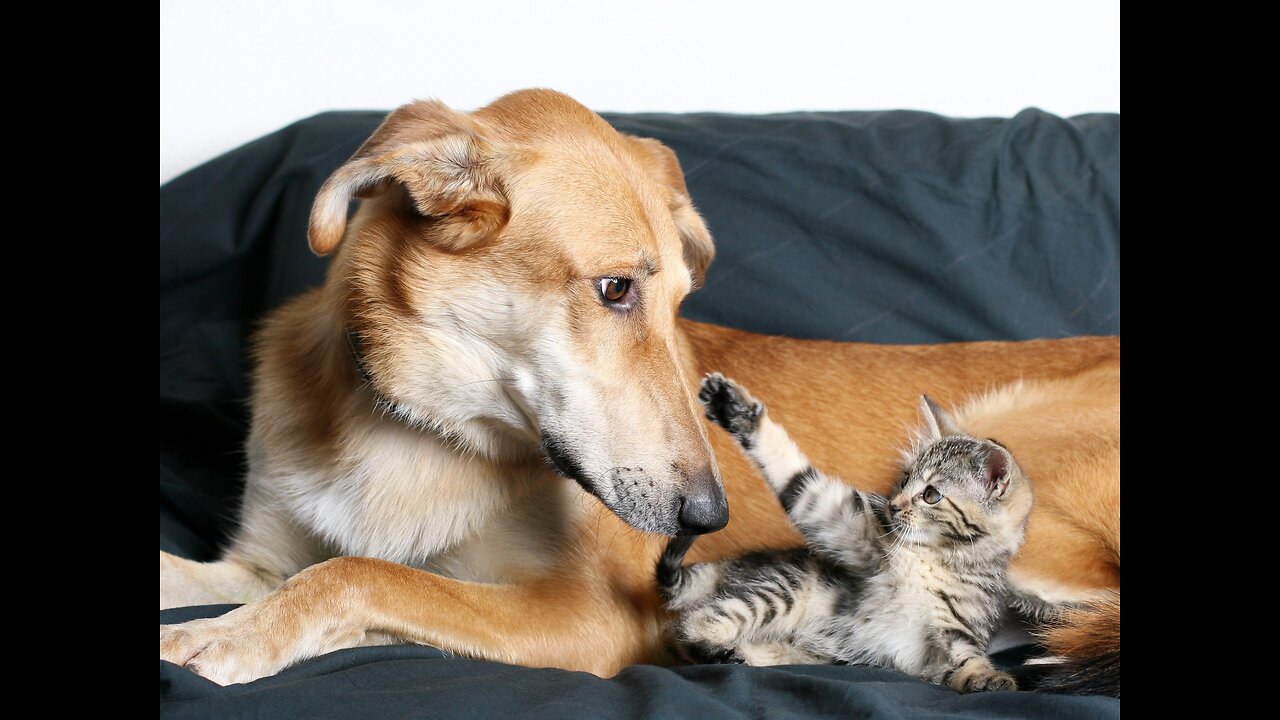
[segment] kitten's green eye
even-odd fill
[[[934,486],[930,485],[925,487],[925,488],[920,495],[924,502],[931,505],[937,504],[944,497]]]

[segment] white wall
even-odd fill
[[[1009,115],[1031,104],[1059,114],[1120,110],[1120,13],[1118,0],[898,0],[648,1],[485,0],[438,2],[419,0],[160,0],[160,182],[263,133],[319,111],[338,108],[389,109],[414,97],[437,97],[459,108],[474,108],[507,91],[528,86],[556,87],[597,110],[770,112],[803,109],[915,108],[956,115]]]

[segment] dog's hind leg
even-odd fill
[[[478,658],[525,665],[583,670],[607,677],[631,662],[653,661],[660,645],[660,627],[653,621],[653,608],[625,599],[630,594],[584,577],[555,577],[517,584],[490,584],[460,581],[373,558],[341,557],[308,568],[263,599],[219,617],[160,628],[160,658],[182,665],[220,684],[245,682],[270,674],[306,658],[365,643],[370,632],[392,636]]]
[[[197,562],[160,551],[160,609],[198,605],[251,602],[264,596],[279,586],[284,580],[238,559],[226,559],[215,562]]]

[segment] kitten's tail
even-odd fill
[[[656,575],[659,592],[665,601],[669,602],[678,595],[686,573],[683,564],[684,558],[697,536],[678,536],[669,541],[657,564]]]
[[[1038,630],[1039,640],[1047,648],[1050,657],[1039,663],[1022,666],[1030,682],[1038,691],[1077,695],[1108,695],[1120,698],[1120,593],[1114,590],[1102,598],[1085,606],[1065,610],[1059,618]]]

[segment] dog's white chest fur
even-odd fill
[[[272,479],[250,477],[250,483],[271,488],[271,503],[322,545],[326,554],[377,557],[464,579],[490,581],[544,570],[553,563],[567,529],[576,526],[570,516],[585,506],[581,492],[570,481],[550,475],[539,462],[498,464],[460,453],[437,436],[381,419],[372,419],[346,436],[348,461],[335,467],[317,467],[302,463],[266,468]],[[287,574],[301,568],[280,568]]]

